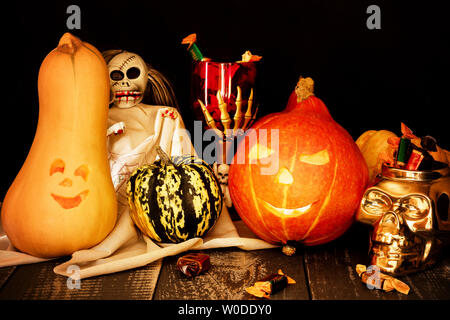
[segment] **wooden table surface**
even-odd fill
[[[194,278],[188,278],[175,268],[178,256],[167,257],[150,265],[135,269],[81,280],[79,289],[68,289],[67,278],[54,273],[52,268],[68,259],[60,259],[33,264],[0,268],[0,298],[9,300],[24,299],[32,300],[39,299],[65,299],[152,300],[253,300],[258,299],[246,293],[245,288],[269,274],[276,273],[278,269],[296,280],[296,284],[290,285],[285,289],[271,296],[271,300],[403,300],[407,299],[450,300],[450,256],[446,251],[440,262],[427,270],[398,278],[410,286],[410,293],[406,295],[396,291],[386,292],[369,288],[361,282],[355,270],[356,264],[368,264],[368,230],[364,225],[356,224],[340,238],[322,246],[300,248],[294,256],[287,257],[278,249],[247,251],[236,248],[214,249],[203,251],[210,255],[211,267],[207,272]]]

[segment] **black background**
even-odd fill
[[[0,198],[4,196],[27,156],[36,129],[38,113],[37,80],[39,67],[48,52],[55,48],[63,33],[69,31],[103,51],[109,49],[123,49],[137,53],[168,77],[174,85],[186,126],[191,128],[192,120],[189,106],[191,59],[181,40],[190,33],[197,33],[198,42],[205,56],[218,60],[238,61],[245,50],[261,56],[259,82],[260,115],[283,110],[300,75],[312,77],[315,81],[315,94],[326,103],[335,120],[356,139],[363,131],[386,129],[400,134],[400,123],[404,121],[418,136],[433,135],[441,146],[450,150],[450,141],[447,131],[449,100],[449,13],[442,5],[430,1],[414,3],[407,1],[354,1],[308,0],[286,1],[281,0],[259,1],[181,1],[147,0],[143,1],[37,1],[33,3],[13,2],[2,6],[2,71],[3,75],[2,100],[3,143]],[[381,10],[381,30],[369,30],[366,26],[367,6],[377,4]],[[67,30],[66,22],[70,15],[66,11],[70,4],[77,4],[81,10],[81,30]]]

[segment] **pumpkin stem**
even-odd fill
[[[172,163],[171,159],[170,158],[164,151],[160,146],[157,146],[156,150],[162,162],[167,165]]]
[[[314,94],[314,82],[311,77],[303,78],[301,75],[295,89],[295,90],[297,97],[297,103],[299,103],[303,101]]]
[[[82,41],[80,39],[68,32],[66,32],[60,39],[57,49],[58,51],[69,54],[74,54],[77,49],[82,45]]]
[[[287,244],[282,247],[282,251],[285,255],[290,256],[294,255],[296,251],[296,247],[292,245],[288,244]]]

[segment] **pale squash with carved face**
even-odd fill
[[[321,244],[332,240],[343,234],[353,222],[355,212],[368,181],[368,169],[363,157],[349,133],[333,120],[328,110],[321,100],[315,97],[312,92],[313,83],[310,78],[301,79],[296,89],[298,100],[296,105],[283,112],[268,115],[261,119],[253,126],[239,146],[229,172],[229,189],[233,203],[243,221],[260,237],[268,242],[285,244],[291,241],[311,245]]]
[[[2,225],[9,239],[16,248],[31,255],[48,258],[72,254],[75,251],[92,247],[104,239],[114,227],[117,215],[117,202],[107,159],[106,136],[109,95],[109,79],[106,64],[100,52],[94,47],[67,33],[61,39],[57,48],[50,52],[41,65],[38,82],[39,100],[39,120],[34,140],[25,162],[8,191],[3,204],[1,213]]]

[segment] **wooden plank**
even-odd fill
[[[60,259],[47,262],[19,266],[6,283],[0,290],[0,299],[27,299],[31,300],[38,299],[52,300],[78,299],[85,300],[97,299],[118,300],[137,299],[141,300],[152,299],[157,280],[162,263],[161,259],[147,266],[121,272],[84,279],[81,279],[79,289],[77,289],[73,280],[63,276],[58,275],[53,272],[53,268],[64,261]],[[72,284],[72,289],[69,288],[68,281]]]
[[[295,279],[297,283],[271,296],[272,300],[295,299],[309,300],[308,290],[303,267],[302,255],[296,255],[288,257],[281,253],[280,249],[246,251],[236,248],[222,248],[203,252],[210,256],[211,268],[203,274],[193,278],[188,278],[176,268],[176,262],[178,258],[186,253],[176,256],[165,258],[163,266],[154,296],[154,300],[246,300],[257,299],[246,292],[245,288],[253,285],[257,281],[270,274],[275,273],[280,269],[286,274]]]
[[[12,266],[10,267],[6,267],[0,268],[0,290],[6,282],[16,269],[16,266]]]
[[[433,268],[400,278],[412,288],[410,294],[406,295],[396,292],[386,292],[368,289],[360,280],[355,271],[356,263],[368,264],[368,229],[364,226],[356,225],[340,239],[321,246],[299,249],[297,254],[291,257],[284,256],[279,249],[247,251],[236,248],[213,249],[204,252],[210,255],[212,267],[206,273],[191,279],[185,276],[175,268],[178,256],[164,258],[164,265],[158,281],[158,273],[161,267],[161,261],[145,267],[81,280],[79,289],[68,289],[67,278],[54,274],[53,269],[57,264],[63,263],[63,259],[14,267],[0,268],[0,299],[93,299],[124,300],[128,299],[187,300],[251,300],[256,298],[245,292],[245,288],[269,274],[281,269],[288,275],[295,279],[297,283],[272,296],[272,300],[308,300],[309,298],[323,300],[385,300],[426,299],[447,300],[450,296],[450,259],[448,255]]]
[[[448,256],[440,263],[431,269],[398,278],[410,286],[410,293],[405,295],[396,291],[386,292],[374,289],[370,290],[360,279],[355,270],[356,264],[369,265],[368,256],[369,229],[363,225],[355,224],[343,237],[325,245],[305,249],[305,268],[310,285],[311,297],[318,300],[327,299],[338,299],[353,300],[357,299],[372,300],[446,299],[450,298],[450,260]]]
[[[12,267],[4,267],[0,268],[0,289],[1,289],[11,275],[12,275],[16,268],[15,266],[10,266]],[[9,244],[9,242],[3,229],[0,220],[0,250],[6,250]],[[2,206],[2,202],[0,202],[0,211]]]
[[[415,297],[416,299],[427,300],[450,300],[450,257],[448,254],[435,265],[426,270],[409,275],[404,277],[403,281],[405,281],[411,288],[412,293],[411,297]]]

